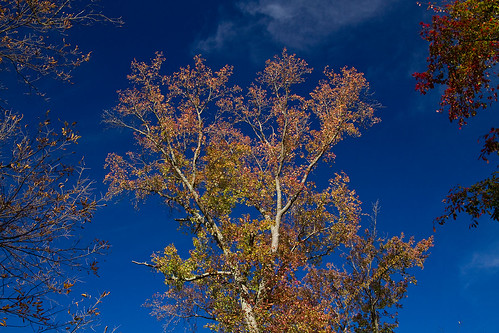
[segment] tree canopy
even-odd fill
[[[313,174],[320,164],[330,164],[335,158],[334,147],[345,138],[361,136],[361,130],[380,121],[374,114],[379,105],[371,99],[368,82],[357,69],[344,67],[338,73],[326,67],[323,78],[308,96],[299,95],[296,88],[312,70],[305,61],[285,51],[267,62],[264,69],[244,93],[240,87],[227,85],[233,68],[226,66],[217,71],[211,70],[200,56],[194,57],[194,63],[166,77],[160,71],[164,58],[160,53],[149,63],[134,61],[129,79],[132,87],[119,92],[119,105],[104,115],[107,123],[133,131],[138,149],[123,156],[112,153],[107,158],[109,197],[131,192],[138,201],[154,195],[180,211],[179,226],[192,234],[193,248],[184,256],[173,243],[154,255],[151,263],[142,263],[164,274],[167,289],[148,303],[154,315],[173,325],[181,320],[207,319],[210,329],[223,332],[391,332],[396,325],[394,308],[405,295],[408,283],[414,279],[406,270],[415,266],[422,267],[432,240],[404,240],[404,236],[388,238],[378,237],[374,228],[360,234],[361,204],[354,190],[350,189],[348,176],[342,172],[332,173],[328,184],[313,184]]]

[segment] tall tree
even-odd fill
[[[0,0],[0,63],[2,70],[13,69],[25,83],[31,86],[35,80],[43,76],[50,75],[63,80],[69,80],[73,69],[89,59],[90,53],[84,53],[75,45],[69,44],[67,40],[67,31],[76,25],[86,25],[101,21],[120,24],[122,20],[107,17],[99,10],[94,0]]]
[[[83,167],[73,167],[74,162],[67,149],[79,139],[69,124],[65,124],[60,134],[52,130],[48,121],[41,123],[36,133],[30,133],[29,127],[21,125],[22,117],[7,111],[2,115],[0,131],[0,274],[1,278],[0,299],[0,326],[31,327],[36,331],[70,327],[74,329],[86,324],[92,315],[97,313],[97,309],[93,306],[82,312],[78,309],[63,321],[64,315],[59,314],[66,307],[59,307],[55,301],[58,295],[68,295],[77,281],[76,271],[97,272],[95,256],[107,248],[106,242],[97,242],[89,247],[81,244],[76,233],[91,218],[98,203],[91,193],[91,181],[82,177]]]
[[[373,115],[378,103],[369,100],[368,84],[363,75],[353,68],[344,68],[338,73],[326,68],[325,77],[307,97],[296,94],[295,89],[311,71],[306,62],[285,51],[267,62],[265,68],[243,96],[239,87],[226,85],[233,70],[228,65],[214,73],[198,55],[193,67],[182,68],[171,76],[164,76],[159,72],[164,59],[160,53],[150,64],[134,61],[129,79],[134,87],[120,92],[119,106],[105,114],[108,123],[129,129],[134,133],[139,149],[124,156],[110,154],[107,158],[109,197],[132,192],[139,201],[155,194],[185,214],[178,222],[193,234],[193,247],[185,260],[172,243],[163,252],[154,254],[151,263],[142,263],[164,274],[167,291],[151,301],[152,313],[173,323],[183,319],[206,318],[212,330],[227,332],[322,332],[339,331],[341,325],[360,331],[371,324],[360,320],[348,322],[349,310],[342,311],[342,304],[358,304],[362,300],[354,283],[385,298],[384,292],[396,301],[401,290],[389,284],[381,290],[374,285],[388,276],[397,280],[402,269],[422,263],[431,240],[415,244],[400,240],[393,248],[381,241],[384,250],[365,250],[357,233],[360,221],[360,202],[348,185],[348,177],[343,173],[336,173],[326,186],[316,186],[310,179],[319,164],[334,161],[333,147],[347,136],[360,136],[361,126],[370,126],[380,121]],[[329,262],[343,249],[350,249],[359,258],[368,255],[383,259],[386,254],[410,257],[410,260],[399,260],[397,266],[379,261],[380,273],[373,266],[359,268],[373,274],[360,282],[353,273]],[[350,279],[340,287],[335,276],[341,274]],[[375,312],[389,305],[381,301],[373,305]],[[366,309],[359,305],[355,308],[362,312]]]
[[[496,71],[499,60],[499,0],[454,0],[446,3],[442,6],[430,5],[429,7],[436,12],[430,24],[422,23],[422,37],[429,42],[428,68],[425,72],[413,74],[417,80],[416,89],[423,94],[441,84],[446,87],[442,95],[439,111],[447,112],[451,121],[457,121],[460,127],[466,124],[468,118],[475,116],[479,109],[485,109],[492,103],[497,101],[498,75]],[[464,211],[472,217],[472,226],[477,226],[479,217],[486,214],[499,222],[499,180],[497,170],[490,177],[469,187],[459,186],[451,190],[445,201],[447,205],[445,214],[436,220],[443,225],[449,218],[457,219],[457,214]],[[480,157],[488,162],[488,155],[499,155],[497,138],[499,134],[499,128],[492,128],[484,138],[485,144]]]

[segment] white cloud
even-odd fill
[[[298,49],[302,49],[322,43],[330,36],[343,27],[359,24],[380,14],[392,3],[398,0],[255,0],[251,1],[239,1],[236,6],[241,15],[236,19],[225,18],[219,25],[215,34],[198,42],[198,47],[206,51],[220,49],[226,45],[232,43],[236,39],[250,43],[256,39],[268,38],[283,45]]]

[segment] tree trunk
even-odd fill
[[[244,315],[245,322],[249,333],[258,333],[260,332],[253,310],[252,306],[243,298],[245,297],[240,296],[240,302]]]

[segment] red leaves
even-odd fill
[[[497,55],[499,51],[499,21],[497,17],[497,0],[484,1],[474,0],[472,1],[455,1],[446,5],[443,9],[436,11],[440,14],[433,16],[431,24],[422,24],[422,37],[430,43],[429,49],[428,68],[426,72],[413,74],[417,81],[416,89],[423,94],[438,84],[446,85],[447,88],[442,96],[440,110],[448,111],[450,121],[457,120],[460,126],[466,123],[466,119],[475,115],[478,109],[486,108],[490,103],[497,100],[496,85],[491,83],[490,76],[497,76],[493,69],[497,62]]]
[[[465,212],[473,219],[469,227],[477,227],[479,218],[485,214],[490,215],[492,219],[499,221],[499,180],[497,170],[492,176],[469,187],[464,187],[458,186],[452,189],[444,201],[446,205],[445,214],[434,220],[441,225],[445,223],[451,218],[456,220],[459,213]]]
[[[413,74],[417,81],[416,88],[423,94],[438,84],[447,86],[441,98],[439,111],[447,111],[451,122],[457,120],[460,129],[466,123],[467,119],[476,115],[479,109],[484,109],[497,100],[498,78],[496,70],[499,58],[499,0],[455,0],[437,11],[438,15],[434,15],[431,24],[422,24],[422,37],[430,43],[429,47],[428,68],[426,72]],[[497,187],[497,171],[488,178],[468,188],[459,187],[453,188],[444,202],[447,204],[444,215],[435,220],[442,225],[450,218],[456,219],[459,212],[467,212],[472,218],[472,226],[476,226],[478,218],[484,214],[491,214],[493,219],[499,219],[499,191]],[[490,133],[484,136],[485,144],[479,157],[488,162],[487,156],[498,151],[497,130],[493,128]]]
[[[432,82],[430,82],[430,74],[426,72],[422,72],[424,73],[414,73],[413,75],[416,79],[417,81],[415,89],[419,91],[420,93],[425,94],[429,90],[434,88],[434,86]]]
[[[484,136],[483,135],[484,142],[484,146],[481,151],[480,158],[488,163],[489,162],[487,157],[485,157],[494,153],[499,154],[499,128],[492,128],[489,133]]]
[[[324,73],[328,77],[328,81],[323,81],[311,94],[312,100],[310,104],[312,109],[321,121],[322,132],[324,133],[324,144],[329,145],[335,141],[340,141],[343,133],[353,136],[360,136],[358,125],[369,127],[380,121],[379,118],[374,117],[374,111],[379,105],[366,99],[369,89],[369,85],[363,75],[354,68],[347,68],[345,67],[341,69],[341,73],[335,73],[327,68]]]

